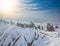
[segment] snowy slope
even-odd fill
[[[51,32],[43,30],[37,30],[33,28],[22,28],[15,25],[10,24],[2,22],[0,22],[0,46],[60,46],[60,29],[55,29],[55,31]],[[36,25],[38,25],[37,23]]]

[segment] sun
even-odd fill
[[[3,15],[4,16],[8,17],[12,17],[13,16],[15,11],[16,11],[17,5],[17,4],[16,0],[0,0],[0,10]]]

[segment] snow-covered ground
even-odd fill
[[[0,22],[0,46],[60,46],[60,29],[54,29],[56,30],[51,32],[44,30],[40,29],[42,30],[39,29],[37,30],[33,28],[24,28],[17,26],[14,24],[12,24],[4,22]],[[37,23],[36,25],[38,25]],[[42,23],[41,25],[43,25]]]

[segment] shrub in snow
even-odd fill
[[[30,28],[34,28],[35,26],[35,25],[32,21],[29,26]]]
[[[44,29],[42,25],[42,31]]]
[[[20,23],[15,24],[20,27],[24,28],[24,24]]]
[[[39,30],[37,29],[39,28],[35,27],[36,30]]]
[[[29,24],[23,23],[25,24],[21,23],[17,23],[16,25],[20,27],[25,28],[29,27],[30,28],[34,28],[35,26],[36,25],[32,22]]]
[[[17,22],[17,24],[15,25],[19,26],[21,25]]]
[[[15,23],[12,21],[9,22],[13,25]]]
[[[40,25],[37,27],[35,27],[36,30],[41,29],[40,26]]]
[[[54,29],[53,24],[52,26],[49,22],[47,25],[47,31],[54,31]]]
[[[40,25],[38,25],[38,29],[40,29]]]
[[[28,25],[24,23],[24,28],[27,28],[28,26]]]
[[[55,26],[56,29],[58,29],[58,26]]]

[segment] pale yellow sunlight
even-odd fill
[[[17,0],[0,0],[0,11],[3,17],[9,18],[16,17],[15,13],[17,8]]]

